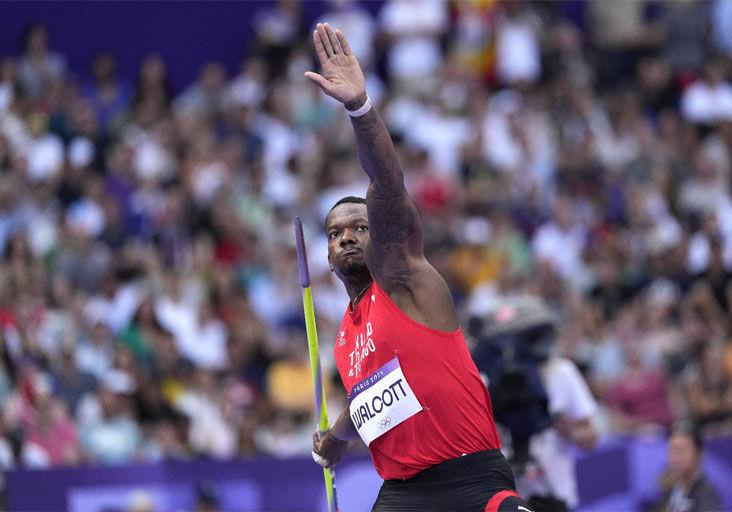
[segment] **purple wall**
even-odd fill
[[[222,462],[201,460],[197,461],[115,467],[90,467],[41,471],[17,470],[7,474],[10,511],[33,511],[106,512],[125,510],[133,491],[144,491],[154,499],[157,511],[190,510],[195,499],[195,486],[203,479],[214,481],[219,488],[222,509],[233,512],[268,511],[325,510],[322,471],[308,458],[282,459],[261,458]],[[638,510],[640,505],[656,499],[658,479],[666,460],[666,445],[663,439],[629,438],[608,441],[592,453],[580,456],[578,462],[578,478],[581,501],[580,512],[612,512]],[[338,468],[338,492],[341,509],[351,512],[366,512],[370,510],[381,482],[374,471],[369,458],[362,455],[346,459]],[[708,444],[704,464],[707,475],[722,495],[728,510],[732,510],[732,438],[711,440]]]
[[[145,56],[153,52],[161,54],[167,64],[172,84],[178,90],[194,80],[201,65],[212,60],[219,60],[225,63],[230,73],[236,72],[252,35],[251,18],[257,10],[273,6],[271,2],[216,2],[210,1],[158,2],[81,1],[65,2],[4,2],[0,3],[0,58],[7,55],[19,55],[22,51],[22,35],[28,24],[41,21],[49,28],[51,47],[66,56],[71,70],[86,80],[93,56],[100,50],[112,50],[117,58],[120,75],[130,80],[136,79],[139,66]],[[318,15],[326,10],[328,5],[327,1],[305,1],[303,5],[303,15],[307,26],[311,25]],[[380,2],[362,2],[369,11],[375,12],[382,6]]]
[[[126,510],[133,492],[143,491],[154,499],[156,512],[167,512],[194,509],[196,485],[205,479],[215,482],[221,495],[220,507],[230,512],[323,510],[324,499],[322,470],[309,458],[283,460],[263,458],[257,459],[220,462],[201,460],[189,462],[173,462],[151,465],[133,465],[117,467],[90,467],[41,471],[13,471],[8,474],[9,511],[33,511],[106,512]],[[370,510],[381,482],[371,466],[370,459],[364,456],[346,460],[338,470],[339,493],[344,511]]]

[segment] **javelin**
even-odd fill
[[[315,399],[315,411],[318,418],[318,428],[320,439],[330,427],[327,412],[326,398],[323,383],[322,371],[319,356],[318,341],[309,272],[301,218],[295,217],[295,230],[297,253],[300,281],[303,291],[303,303],[311,371],[313,379]],[[323,468],[328,508],[329,512],[338,512],[336,495],[335,474],[331,468]]]

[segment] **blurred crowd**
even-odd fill
[[[332,417],[346,404],[329,348],[347,303],[345,291],[328,270],[323,222],[329,207],[343,195],[364,195],[367,183],[356,158],[352,132],[343,109],[302,77],[314,65],[310,32],[297,1],[261,4],[253,16],[254,37],[236,74],[216,61],[204,65],[196,82],[175,91],[167,80],[166,62],[153,53],[140,63],[138,76],[118,76],[114,53],[98,53],[86,80],[69,68],[65,57],[54,50],[54,27],[29,26],[21,53],[0,58],[0,468],[269,454],[283,456],[310,452],[313,404],[292,223],[297,213],[304,221]],[[375,16],[358,3],[335,0],[321,18],[344,31],[368,76],[368,91],[394,135],[410,192],[424,219],[427,256],[449,281],[464,321],[503,298],[526,293],[541,295],[562,319],[556,350],[578,363],[602,407],[604,432],[660,433],[679,418],[694,418],[709,434],[732,432],[732,194],[732,2],[660,1],[557,2],[392,0],[383,3]]]

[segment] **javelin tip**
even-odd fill
[[[298,265],[300,277],[300,282],[302,287],[305,288],[310,286],[310,279],[305,246],[302,222],[299,216],[296,216],[294,222]]]

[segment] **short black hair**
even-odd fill
[[[365,198],[354,196],[347,196],[338,200],[331,208],[328,213],[329,213],[336,207],[340,205],[345,203],[366,204]]]
[[[359,204],[366,204],[366,199],[361,197],[355,196],[347,196],[338,200],[330,209],[326,215],[325,220],[326,229],[327,227],[327,220],[329,215],[332,211],[334,209],[338,206],[342,204],[348,203]]]

